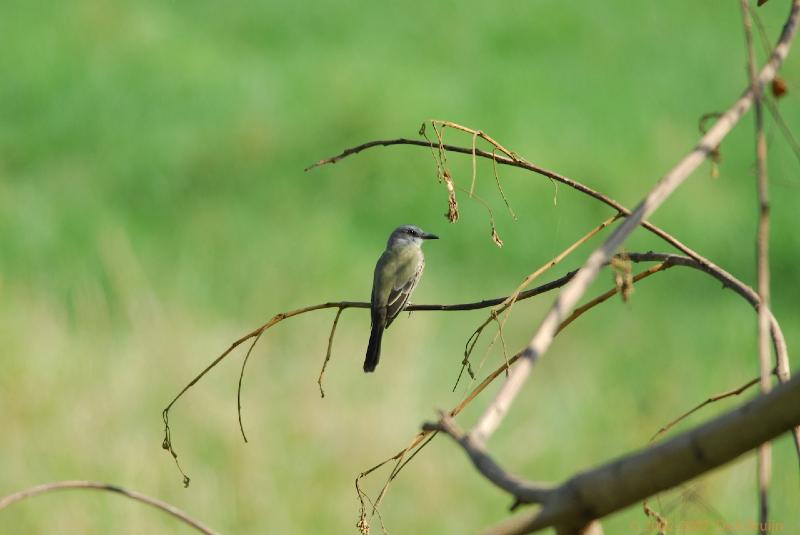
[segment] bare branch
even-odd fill
[[[671,421],[667,424],[659,429],[650,439],[647,443],[651,443],[664,434],[680,422],[701,409],[706,406],[717,401],[730,397],[739,395],[760,381],[760,378],[755,378],[742,385],[733,389],[711,396]]]
[[[664,253],[646,252],[648,253],[626,253],[626,257],[633,262],[657,261],[659,264],[633,277],[634,282],[638,282],[645,278],[674,266],[689,267],[708,274],[722,283],[723,287],[730,289],[745,299],[754,309],[758,310],[758,296],[751,288],[725,271],[712,269],[688,257]],[[380,463],[361,473],[356,480],[356,487],[359,492],[359,498],[362,502],[362,519],[365,514],[359,481],[388,462],[395,461],[395,466],[372,507],[377,508],[386,493],[389,484],[409,461],[435,436],[436,431],[423,430],[412,439],[408,446]],[[521,351],[507,360],[483,379],[462,401],[447,413],[448,418],[453,418],[459,414],[495,380],[517,362],[522,356]],[[559,333],[576,319],[618,292],[619,288],[615,287],[576,310],[558,329]],[[786,349],[782,331],[776,319],[772,317],[772,330],[775,346]],[[413,450],[410,459],[404,457]]]
[[[769,264],[768,255],[769,233],[769,211],[767,165],[767,150],[762,103],[763,91],[758,79],[752,31],[752,25],[748,0],[740,0],[747,53],[747,63],[754,104],[755,131],[759,212],[757,236],[757,274],[759,299],[761,304],[758,315],[758,351],[760,374],[760,383],[762,394],[771,390],[771,358],[769,346],[769,333],[770,329],[769,314]],[[759,523],[761,532],[766,533],[768,522],[768,490],[771,478],[771,446],[766,443],[759,446],[758,456]]]
[[[592,520],[607,516],[647,497],[672,487],[733,460],[784,432],[800,424],[800,375],[777,387],[768,394],[760,396],[709,422],[650,448],[630,454],[594,469],[576,475],[554,490],[539,512],[516,517],[490,531],[490,533],[516,534],[529,533],[552,526],[566,528],[583,526]]]
[[[600,269],[633,231],[648,215],[652,214],[701,163],[732,129],[753,102],[753,89],[749,88],[720,118],[690,153],[662,178],[631,214],[616,229],[603,245],[591,254],[584,265],[562,291],[540,325],[527,347],[520,362],[514,368],[492,402],[486,409],[474,429],[476,440],[485,442],[497,428],[529,375],[535,361],[547,351],[564,316],[577,302],[597,275]],[[788,52],[790,43],[795,34],[800,6],[800,0],[795,0],[780,40],[768,62],[762,70],[758,78],[758,84],[763,85],[771,80]]]
[[[535,504],[546,503],[552,491],[552,486],[528,482],[516,476],[509,474],[504,470],[488,455],[483,446],[475,442],[470,436],[463,433],[448,414],[440,411],[440,420],[435,423],[427,423],[423,425],[423,430],[428,432],[439,431],[446,433],[462,447],[468,455],[476,469],[490,481],[513,496],[518,502]]]
[[[508,318],[511,310],[524,288],[548,270],[554,267],[584,243],[618,219],[622,214],[618,214],[607,219],[574,242],[552,259],[527,276],[515,290],[492,310],[488,318],[481,323],[467,340],[461,369],[456,380],[453,391],[457,388],[464,370],[468,368],[470,376],[474,379],[474,374],[470,367],[470,357],[484,329],[493,321],[497,321],[498,314],[508,311],[502,322],[498,322],[500,333]]]
[[[247,442],[241,415],[241,391],[245,367],[256,344],[267,330],[285,320],[295,316],[323,309],[337,308],[339,315],[344,309],[353,308],[370,309],[370,302],[352,301],[340,301],[323,303],[276,314],[269,321],[233,342],[230,346],[187,384],[172,400],[162,412],[162,419],[164,423],[164,438],[161,447],[170,453],[183,477],[184,486],[189,486],[190,478],[183,470],[178,460],[178,456],[171,439],[171,429],[169,423],[169,412],[174,404],[194,385],[238,347],[246,342],[251,342],[241,368],[237,392],[237,411],[240,428],[243,438]],[[508,297],[500,297],[476,302],[449,305],[439,304],[410,305],[405,308],[406,311],[463,311],[474,310],[492,307],[505,301]],[[564,285],[574,276],[575,272],[572,272],[550,282],[520,293],[518,300],[528,299]],[[335,326],[333,326],[329,340],[328,350],[330,353]]]
[[[602,303],[623,290],[623,286],[615,285],[614,288],[595,298],[583,305],[578,307],[565,319],[561,323],[556,330],[555,334],[559,333],[576,319],[590,309]],[[675,265],[668,261],[664,261],[649,268],[633,277],[632,276],[632,284],[657,272],[665,270]]]
[[[438,431],[423,430],[415,436],[407,447],[388,458],[361,473],[356,479],[356,487],[361,505],[360,523],[366,516],[362,494],[359,484],[360,480],[389,462],[395,461],[395,466],[386,481],[379,495],[373,504],[373,510],[376,510],[384,497],[392,480],[395,479],[404,466],[425,446],[434,438]],[[461,412],[498,377],[509,369],[523,354],[517,353],[492,372],[457,405],[447,413],[448,417],[453,418]],[[659,271],[647,271],[640,279]],[[587,312],[591,307],[585,307],[583,313]],[[407,460],[405,456],[412,451],[411,455]]]
[[[335,333],[338,323],[340,317],[343,309],[339,307],[333,321],[330,333],[325,357],[318,379],[318,384],[321,396],[323,399],[325,396],[324,390],[322,384],[323,376],[331,356],[332,346]]]
[[[501,156],[477,149],[475,154],[483,158],[492,159],[493,163],[524,169],[564,184],[601,202],[627,216],[631,214],[630,210],[615,200],[575,180],[555,172],[533,164],[515,155],[515,159]],[[730,278],[730,274],[702,255],[689,247],[667,232],[643,219],[641,226],[682,252],[701,265],[703,270],[719,278]],[[385,146],[406,145],[433,148],[430,142],[404,138],[372,141],[347,149],[338,155],[330,158],[324,159],[309,167],[305,170],[329,163],[335,163],[346,157],[377,146]],[[788,380],[790,376],[789,362],[785,344],[782,337],[776,340],[776,344],[782,342],[784,350],[778,350],[778,380],[784,382]],[[444,144],[439,149],[446,151],[463,154],[471,155],[473,149]],[[800,434],[795,439],[796,447],[800,456]],[[713,154],[712,148],[708,154]]]
[[[198,531],[207,535],[217,535],[217,532],[206,526],[183,511],[168,503],[146,495],[114,485],[98,482],[78,480],[74,481],[60,481],[47,483],[26,489],[0,498],[0,511],[17,502],[57,490],[93,490],[104,491],[118,494],[132,500],[152,506],[178,519]]]

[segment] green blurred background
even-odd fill
[[[445,221],[446,191],[436,180],[431,152],[417,146],[377,149],[304,174],[305,165],[370,139],[415,135],[423,119],[444,118],[481,129],[532,161],[574,177],[632,206],[696,140],[699,116],[728,107],[746,84],[739,2],[712,0],[570,2],[543,0],[499,6],[477,2],[235,2],[130,0],[3,0],[0,15],[0,495],[45,481],[77,478],[111,482],[170,501],[223,533],[354,533],[358,507],[353,477],[403,447],[425,419],[462,399],[466,385],[451,393],[466,338],[487,312],[419,313],[398,320],[385,337],[382,362],[374,376],[361,373],[369,316],[360,309],[343,313],[326,380],[326,398],[320,399],[316,382],[334,312],[321,311],[282,323],[262,340],[248,366],[243,399],[249,445],[237,432],[235,389],[242,352],[237,352],[193,388],[172,412],[173,440],[193,484],[185,490],[170,457],[161,450],[161,409],[192,377],[235,339],[280,311],[329,300],[367,298],[373,265],[393,227],[410,221],[443,237],[426,247],[427,269],[414,301],[454,303],[507,294],[524,277],[612,212],[562,185],[557,192],[546,178],[501,168],[501,180],[519,221],[510,218],[495,188],[490,164],[479,163],[477,193],[493,206],[504,248],[491,243],[485,208],[461,193],[461,219],[454,225]],[[709,395],[738,385],[756,375],[756,318],[746,303],[708,277],[677,268],[642,282],[628,305],[614,299],[565,331],[538,367],[490,448],[503,465],[532,479],[556,481],[644,445],[656,429]],[[751,115],[723,144],[719,179],[704,165],[652,219],[745,281],[754,283],[755,195]],[[452,443],[437,440],[411,463],[392,487],[381,510],[390,533],[469,533],[507,517],[508,497],[480,478]],[[110,495],[66,492],[18,504],[0,514],[1,533],[114,533],[191,532],[165,515]],[[771,119],[768,128],[773,203],[772,262],[773,300],[792,351],[800,339],[797,210],[800,188],[799,163]],[[695,483],[696,501],[670,493],[661,499],[672,521],[724,518],[733,523],[756,518],[755,461],[751,454]],[[771,516],[791,533],[799,524],[797,460],[787,437],[776,440]],[[550,295],[518,305],[505,331],[510,350],[523,346],[552,300]],[[783,72],[791,91],[779,106],[789,126],[800,125],[800,54],[792,54]],[[637,506],[604,521],[607,533],[639,533],[646,517]],[[771,40],[779,33],[789,2],[774,0],[759,10]],[[467,189],[472,174],[469,157],[449,157],[456,183]],[[629,251],[668,248],[640,230],[629,240]],[[741,401],[729,400],[703,410],[678,429],[696,424]],[[590,249],[586,245],[547,278],[575,268]],[[468,427],[488,398],[483,396],[459,421]],[[592,295],[613,284],[607,271],[592,288]],[[445,140],[469,146],[471,137],[449,132]],[[365,484],[373,496],[383,481],[383,472]],[[504,358],[495,347],[484,371]]]

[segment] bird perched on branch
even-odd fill
[[[394,230],[390,236],[385,250],[376,264],[371,297],[371,332],[363,368],[365,372],[373,372],[379,361],[383,332],[403,309],[420,278],[424,267],[424,257],[421,247],[424,240],[439,239],[436,235],[425,232],[413,225],[403,225]]]

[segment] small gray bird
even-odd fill
[[[436,235],[425,232],[413,225],[403,225],[394,230],[390,236],[385,250],[376,264],[371,299],[371,332],[363,368],[365,372],[373,372],[379,361],[383,332],[404,308],[420,278],[424,267],[424,258],[421,248],[423,241],[429,239],[439,239]]]

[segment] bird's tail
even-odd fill
[[[373,372],[378,364],[380,355],[382,338],[384,329],[385,321],[380,313],[373,313],[371,325],[371,331],[367,350],[363,367],[364,372]]]

